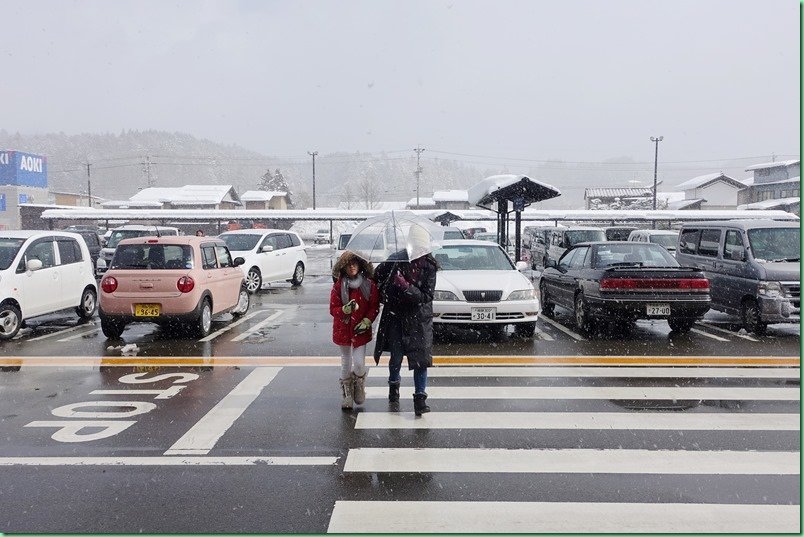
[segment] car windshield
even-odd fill
[[[112,232],[106,245],[107,248],[116,248],[119,242],[124,239],[146,236],[155,234],[155,231],[151,232],[143,230],[115,230]]]
[[[759,261],[782,262],[782,261],[797,262],[800,260],[800,228],[766,228],[752,229],[748,231],[748,239],[755,259]]]
[[[230,251],[249,251],[253,250],[261,239],[263,235],[257,234],[236,234],[223,234],[219,236],[227,245]]]
[[[606,233],[601,229],[596,230],[581,230],[567,231],[566,233],[567,247],[572,246],[584,242],[606,241]]]
[[[110,269],[150,269],[154,270],[187,269],[193,268],[192,248],[188,245],[148,244],[126,244],[118,247],[112,260]]]
[[[658,245],[642,243],[626,244],[602,244],[593,246],[592,268],[603,269],[615,266],[671,267],[679,267],[678,263],[674,257],[668,253],[666,249]]]
[[[15,257],[21,246],[25,241],[25,239],[11,238],[0,238],[0,270],[4,270],[11,266]]]
[[[443,238],[446,240],[460,239],[464,239],[463,233],[461,231],[457,230],[445,230],[444,233]]]
[[[342,249],[341,250],[345,249],[351,237],[351,234],[341,234],[339,238],[338,247],[338,249]]]
[[[449,245],[434,251],[434,256],[442,270],[516,270],[507,255],[496,245]]]
[[[651,243],[658,244],[666,248],[675,248],[677,244],[678,238],[678,234],[656,234],[649,237]]]
[[[613,241],[623,241],[627,240],[629,235],[636,228],[610,228],[605,231],[606,240]]]

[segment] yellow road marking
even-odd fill
[[[507,356],[474,355],[470,356],[434,356],[434,366],[469,365],[593,365],[694,366],[735,366],[756,367],[779,366],[800,366],[800,357],[770,356],[565,356],[558,355],[546,356]],[[58,356],[33,356],[29,357],[0,357],[0,367],[16,366],[35,367],[106,366],[194,367],[213,366],[327,366],[340,365],[340,356],[260,356],[200,357],[149,357],[127,356],[102,357]],[[384,356],[381,361],[382,367],[387,365],[388,357]]]

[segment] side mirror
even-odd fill
[[[266,245],[261,248],[261,252],[270,252],[274,250],[274,247],[270,245]]]
[[[104,259],[99,257],[96,261],[96,265],[95,265],[97,269],[105,269],[107,268],[107,264],[105,260]]]
[[[530,268],[528,263],[524,261],[517,261],[515,265],[517,270],[520,271],[528,270]]]
[[[731,251],[731,260],[740,261],[745,261],[746,257],[744,248],[740,247],[738,247]]]
[[[41,260],[35,258],[27,261],[26,267],[28,271],[35,271],[40,270],[43,266]]]
[[[236,257],[233,261],[233,266],[236,267],[244,264],[245,263],[245,259],[242,257]]]
[[[557,268],[557,263],[554,259],[550,258],[546,258],[544,265],[544,268]]]

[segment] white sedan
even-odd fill
[[[539,309],[538,294],[529,279],[519,271],[499,245],[480,240],[445,240],[433,254],[440,266],[438,273],[433,305],[434,316],[433,321],[436,325],[451,325],[499,327],[509,324],[513,325],[517,335],[524,337],[533,337]]]

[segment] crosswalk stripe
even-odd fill
[[[576,386],[546,387],[522,386],[432,386],[427,388],[428,395],[434,399],[542,399],[587,400],[591,399],[614,400],[688,400],[797,401],[801,398],[799,388],[749,387],[678,387],[674,386],[646,387]],[[387,387],[366,387],[366,399],[379,399],[387,397]],[[400,395],[404,397],[413,397],[413,387],[405,386],[400,389]]]
[[[701,330],[696,328],[692,328],[690,331],[697,334],[722,342],[729,342],[729,340]]]
[[[509,377],[581,377],[604,378],[608,377],[623,378],[763,378],[800,379],[800,368],[783,368],[673,367],[586,367],[582,366],[566,367],[558,366],[550,367],[528,366],[515,367],[501,366],[446,366],[428,368],[428,378],[441,377],[494,377],[498,378]],[[388,378],[388,367],[370,367],[369,378]],[[405,369],[401,372],[403,377],[413,377],[412,370]]]
[[[343,472],[412,472],[539,473],[607,473],[652,474],[772,475],[798,475],[800,471],[800,452],[642,450],[636,449],[489,449],[467,448],[358,448],[349,450]]]
[[[418,419],[412,413],[362,412],[357,415],[355,429],[494,429],[573,430],[692,430],[715,431],[800,431],[800,415],[776,413],[725,413],[599,412],[432,412]]]
[[[800,505],[769,505],[692,503],[534,502],[454,501],[350,501],[338,500],[335,504],[327,531],[331,533],[631,533],[798,533],[800,525]]]

